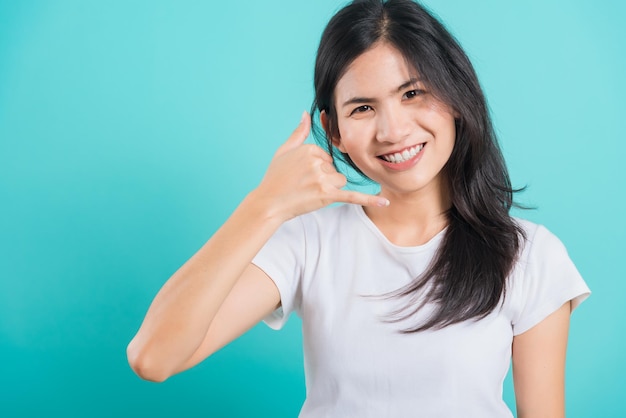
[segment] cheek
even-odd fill
[[[350,123],[342,122],[338,122],[339,142],[336,146],[341,152],[345,153],[349,152],[353,144],[354,132],[353,128]]]
[[[419,107],[418,111],[416,114],[421,116],[425,121],[429,121],[432,125],[440,127],[451,124],[454,129],[454,112],[452,108],[444,103],[434,98],[429,96],[428,100],[425,100]]]
[[[452,114],[447,111],[447,109],[442,109],[438,107],[431,107],[426,111],[418,113],[417,122],[420,125],[442,144],[452,148],[454,144],[456,136],[456,129],[455,120]]]
[[[448,113],[442,122],[443,129],[442,127],[442,132],[445,136],[445,140],[448,142],[448,146],[451,151],[454,146],[456,138],[456,126],[454,117]]]
[[[349,152],[354,151],[357,147],[361,147],[365,144],[368,137],[368,125],[362,121],[346,120],[339,122],[339,130],[342,148],[348,149],[341,152]]]

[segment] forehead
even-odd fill
[[[356,96],[370,97],[375,98],[388,95],[397,92],[398,87],[410,80],[419,78],[417,72],[407,61],[400,51],[386,43],[379,43],[356,58],[348,67],[346,71],[339,80],[335,88],[335,96],[338,101]]]

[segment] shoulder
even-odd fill
[[[514,218],[515,222],[519,225],[524,234],[524,239],[522,245],[519,261],[524,262],[537,262],[541,260],[551,260],[565,257],[569,260],[566,248],[560,239],[545,226],[520,218]]]
[[[514,219],[526,234],[519,258],[510,277],[509,290],[510,302],[514,312],[513,317],[514,330],[516,335],[526,331],[568,301],[572,300],[572,309],[576,308],[590,293],[588,288],[570,257],[566,248],[559,238],[544,226],[520,219]]]

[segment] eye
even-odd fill
[[[424,90],[416,89],[406,92],[403,96],[404,98],[409,99],[415,98],[415,97],[423,95],[425,92]]]
[[[410,90],[403,94],[402,98],[407,99],[412,99],[422,94],[423,92],[424,91],[420,90],[414,89],[416,90]]]
[[[351,115],[362,113],[364,113],[373,109],[368,105],[363,105],[354,109],[351,113]]]

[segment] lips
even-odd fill
[[[422,143],[411,147],[408,147],[398,152],[391,153],[383,155],[377,156],[380,158],[390,163],[397,163],[397,164],[405,162],[416,156],[422,149],[426,143]]]

